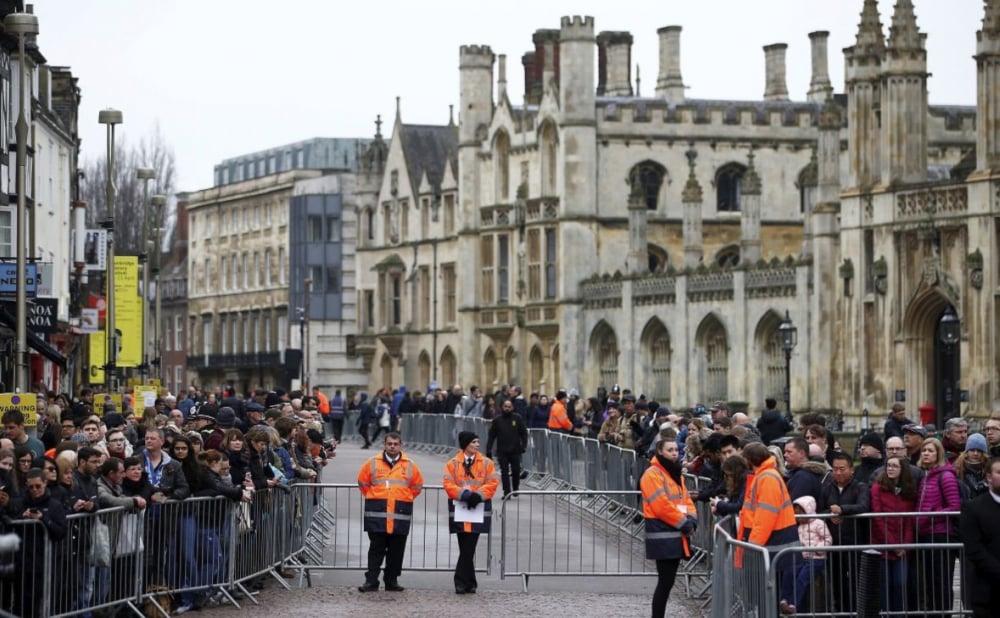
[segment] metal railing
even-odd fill
[[[963,545],[945,536],[931,536],[921,542],[870,543],[870,529],[878,526],[892,538],[921,539],[915,534],[922,521],[925,531],[932,523],[927,519],[952,520],[958,513],[868,513],[840,519],[828,514],[799,516],[803,518],[829,520],[831,526],[848,526],[847,537],[855,542],[848,544],[784,548],[772,554],[765,548],[736,541],[730,517],[715,525],[714,584],[712,599],[712,618],[777,616],[787,612],[800,616],[972,616],[968,603],[966,565]]]

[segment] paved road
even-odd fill
[[[271,583],[261,596],[261,607],[244,604],[241,610],[221,608],[212,613],[271,617],[277,609],[283,616],[354,615],[359,611],[375,611],[384,616],[501,616],[575,614],[580,616],[647,615],[655,578],[647,575],[593,576],[532,576],[529,581],[529,593],[523,593],[521,577],[500,578],[500,547],[493,546],[492,574],[480,573],[478,595],[455,596],[451,572],[457,550],[446,528],[447,510],[442,491],[429,490],[417,500],[415,522],[400,583],[408,589],[402,593],[358,593],[356,587],[362,582],[367,541],[360,528],[361,501],[356,488],[328,490],[337,495],[337,525],[333,544],[327,551],[327,561],[350,565],[348,570],[313,572],[312,589],[284,591]],[[629,545],[610,531],[563,505],[561,512],[554,512],[551,498],[523,496],[507,515],[508,526],[523,526],[516,530],[517,543],[510,546],[507,561],[521,568],[565,570],[584,563],[604,572],[641,568],[641,544]],[[324,474],[324,482],[354,484],[361,464],[378,450],[362,450],[356,442],[344,442]],[[421,468],[427,485],[440,485],[446,457],[407,451]],[[667,615],[691,617],[705,616],[696,603],[684,598],[683,581],[678,581]],[[543,524],[560,532],[542,539],[523,527]],[[481,538],[477,560],[485,568],[486,537]],[[499,545],[500,517],[494,519],[494,543]],[[554,516],[561,524],[553,527]]]

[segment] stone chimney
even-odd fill
[[[764,101],[789,101],[786,79],[786,57],[787,43],[777,43],[763,47],[765,54],[765,63],[766,79]]]
[[[828,67],[828,43],[829,31],[817,31],[809,34],[811,46],[812,75],[809,90],[807,94],[807,100],[814,102],[824,102],[832,91],[832,87],[829,76]]]
[[[506,54],[498,54],[498,68],[497,91],[497,100],[498,102],[504,99],[507,95],[506,63]]]
[[[536,98],[534,90],[535,80],[535,71],[536,61],[535,52],[527,52],[522,57],[522,63],[524,75],[524,95],[526,104],[538,104],[541,98]]]
[[[659,40],[659,70],[656,88],[656,97],[665,98],[668,102],[675,103],[683,101],[685,97],[680,62],[680,42],[681,26],[666,26],[658,30]]]
[[[619,96],[629,96],[633,94],[631,83],[631,48],[633,41],[632,35],[627,32],[618,32],[606,31],[600,33],[596,38],[598,49],[598,65],[599,69],[597,91],[598,95]]]

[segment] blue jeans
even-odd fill
[[[823,573],[825,566],[825,560],[805,558],[800,552],[791,555],[790,565],[787,560],[781,574],[781,581],[780,598],[795,606],[799,610],[803,609],[812,582],[815,576]]]
[[[891,560],[883,560],[880,576],[880,584],[883,592],[881,600],[881,609],[888,611],[904,611],[908,609],[907,597],[913,594],[912,586],[908,576],[909,568],[908,560],[905,557]]]

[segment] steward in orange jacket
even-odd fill
[[[680,528],[690,526],[688,518],[696,519],[696,510],[682,479],[677,482],[655,454],[640,481],[640,488],[643,498],[643,513],[645,520],[646,542],[646,558],[652,560],[689,558],[691,553],[687,537]]]
[[[499,485],[499,479],[492,460],[484,457],[479,453],[480,441],[476,433],[465,431],[458,434],[459,447],[463,450],[445,464],[443,486],[449,498],[449,531],[456,534],[459,547],[459,557],[453,574],[456,594],[475,593],[478,584],[475,573],[475,555],[479,534],[490,531],[492,507],[491,501]],[[482,503],[483,509],[482,522],[466,521],[456,521],[457,502],[470,509],[475,509]]]
[[[548,430],[566,433],[572,432],[573,426],[568,416],[565,404],[567,397],[567,393],[560,389],[557,393],[551,407],[548,422]]]
[[[413,502],[423,489],[423,477],[417,465],[402,452],[399,433],[391,432],[384,437],[384,453],[371,458],[362,465],[358,475],[358,487],[364,497],[363,529],[369,534],[370,544],[365,584],[358,588],[363,592],[378,590],[378,576],[384,557],[385,561],[384,579],[386,590],[402,590],[397,581],[402,568],[403,555],[413,513]]]
[[[753,470],[752,482],[748,480],[747,496],[740,514],[739,539],[766,548],[772,554],[777,553],[781,548],[797,546],[799,542],[797,525],[790,495],[783,479],[777,470],[775,460],[763,444],[753,443],[744,449],[743,454]],[[742,552],[736,551],[737,567],[742,566]]]
[[[656,561],[657,583],[652,600],[652,617],[663,618],[681,559],[692,557],[687,537],[695,532],[697,524],[695,507],[687,491],[683,478],[683,470],[676,441],[662,438],[657,441],[655,453],[640,481],[646,537],[646,558]]]

